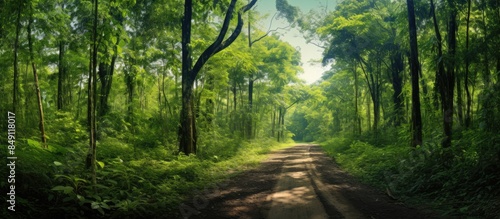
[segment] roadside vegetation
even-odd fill
[[[307,14],[299,23],[309,40],[324,49],[324,64],[332,68],[311,88],[309,101],[297,107],[291,115],[289,128],[295,133],[294,141],[319,141],[328,152],[344,169],[363,180],[377,186],[391,196],[399,200],[428,205],[448,216],[494,218],[500,216],[500,98],[500,54],[498,49],[500,28],[499,2],[486,0],[476,1],[443,1],[439,0],[417,1],[369,1],[345,0],[336,5],[335,10],[324,15],[318,11]]]
[[[482,218],[494,218],[499,214],[500,204],[499,196],[500,178],[495,154],[498,150],[499,137],[493,134],[465,132],[459,141],[454,141],[454,146],[450,151],[442,149],[439,145],[439,141],[427,142],[422,146],[415,148],[407,147],[408,138],[396,138],[367,136],[351,137],[334,137],[321,143],[327,153],[345,170],[365,182],[375,186],[392,198],[409,204],[434,210],[443,216],[462,216]],[[385,140],[392,143],[381,143],[381,138]],[[452,158],[445,158],[451,154]],[[446,159],[447,163],[442,163]]]
[[[200,207],[187,197],[215,188],[223,189],[223,181],[241,172],[255,167],[265,158],[270,151],[289,146],[290,143],[278,143],[272,139],[262,139],[249,142],[241,139],[233,139],[222,135],[212,138],[210,142],[203,142],[199,154],[188,156],[172,152],[176,150],[158,146],[144,144],[139,147],[113,136],[98,142],[99,153],[97,157],[98,166],[97,177],[98,184],[92,184],[89,173],[84,164],[85,142],[78,141],[78,132],[67,132],[73,135],[74,144],[59,144],[69,139],[52,139],[47,149],[41,148],[38,141],[30,139],[22,139],[18,141],[17,150],[18,163],[16,167],[17,178],[16,213],[4,212],[4,218],[51,218],[55,215],[67,218],[152,218],[167,215],[178,219],[183,215],[179,207],[183,204],[192,207],[183,209],[184,213],[193,211]]]

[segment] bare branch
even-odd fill
[[[267,36],[271,33],[273,32],[277,32],[279,30],[286,30],[290,28],[295,22],[294,22],[289,25],[285,27],[280,27],[273,29],[271,29],[273,21],[278,13],[279,12],[276,12],[271,19],[267,32],[263,35],[254,40],[249,44],[252,45],[257,42],[261,40]]]
[[[327,47],[311,41],[306,43],[311,44],[318,47],[323,49],[327,49]]]

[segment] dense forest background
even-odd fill
[[[179,209],[179,204],[194,190],[219,181],[255,165],[270,151],[288,145],[282,143],[295,141],[320,142],[328,153],[349,172],[382,189],[395,198],[410,202],[425,202],[445,214],[494,217],[500,213],[500,49],[500,2],[496,0],[463,0],[395,1],[349,0],[339,1],[334,11],[322,10],[303,12],[283,0],[276,0],[277,19],[283,19],[300,30],[311,44],[324,49],[323,64],[331,67],[317,83],[307,85],[297,77],[302,71],[299,51],[292,45],[281,40],[278,29],[258,26],[264,16],[251,9],[259,1],[216,0],[186,1],[174,0],[32,0],[11,1],[0,0],[0,111],[2,115],[0,130],[10,129],[7,112],[15,113],[15,139],[1,138],[2,145],[16,145],[16,212],[1,211],[7,217],[49,217],[56,214],[71,218],[179,216],[194,209]],[[0,185],[7,194],[10,183],[2,179]],[[1,152],[2,157],[12,156],[5,147]]]

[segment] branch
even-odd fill
[[[306,43],[311,44],[318,47],[322,49],[327,49],[327,47],[325,46],[323,46],[317,43],[311,41]]]
[[[268,29],[268,30],[265,34],[258,38],[254,40],[249,44],[252,45],[257,42],[261,40],[270,34],[270,33],[275,32],[276,32],[281,29],[285,30],[286,29],[290,28],[293,24],[293,23],[285,27],[280,27],[273,29],[271,29],[273,21],[278,13],[279,12],[276,12],[271,19]]]
[[[238,12],[238,23],[235,29],[229,38],[220,45],[217,49],[214,54],[215,54],[226,48],[233,43],[241,32],[244,22],[243,24],[242,14],[246,12],[252,8],[255,4],[258,1],[256,0],[252,0],[250,3],[242,7]]]
[[[287,110],[301,100],[300,98],[298,99],[290,105],[289,106],[284,109]]]
[[[253,0],[248,4],[241,8],[238,12],[238,21],[237,25],[235,29],[232,33],[229,38],[224,41],[223,40],[225,37],[229,28],[229,24],[233,14],[237,0],[232,0],[227,10],[223,25],[219,34],[217,38],[200,56],[196,62],[192,70],[193,74],[193,78],[196,78],[196,76],[203,66],[208,60],[212,56],[221,51],[227,47],[235,41],[237,37],[241,32],[243,24],[242,14],[252,8],[258,0]]]

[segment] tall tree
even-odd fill
[[[422,124],[420,107],[419,86],[419,68],[418,53],[417,32],[416,28],[415,15],[414,4],[413,0],[407,0],[407,5],[409,28],[410,52],[410,66],[411,76],[412,98],[412,137],[411,146],[415,147],[422,144]]]
[[[470,66],[469,41],[470,18],[471,12],[471,0],[467,0],[467,5],[466,26],[466,34],[465,63],[464,87],[466,94],[466,108],[465,123],[465,127],[468,128],[470,127],[472,121],[471,116],[471,111],[472,99],[471,94],[469,88],[469,70]]]
[[[94,0],[93,4],[94,8],[93,12],[94,18],[93,17],[92,36],[92,52],[90,58],[91,59],[89,68],[88,93],[88,103],[87,107],[88,113],[88,119],[89,141],[89,150],[87,156],[86,165],[91,171],[92,184],[96,185],[96,119],[96,108],[95,104],[96,100],[96,90],[97,68],[97,51],[98,47],[97,42],[98,10],[98,0]]]
[[[45,148],[47,147],[46,142],[45,130],[44,123],[44,117],[42,101],[39,83],[38,78],[37,70],[35,62],[34,54],[33,49],[32,28],[33,22],[33,12],[34,14],[33,7],[33,2],[30,2],[29,8],[30,10],[29,15],[29,19],[27,29],[28,39],[29,55],[33,73],[34,76],[35,88],[37,99],[39,115],[39,128],[41,135],[41,139],[43,147]]]
[[[445,74],[441,75],[438,80],[440,81],[440,92],[442,104],[443,116],[444,138],[442,142],[442,147],[446,148],[451,146],[452,133],[453,123],[453,110],[455,78],[455,59],[457,39],[456,38],[457,20],[456,22],[457,12],[455,6],[455,2],[452,0],[448,0],[448,4],[450,11],[448,21],[448,44],[448,50]]]
[[[14,57],[13,61],[14,71],[13,90],[13,94],[12,113],[16,113],[18,103],[19,87],[18,89],[19,83],[19,75],[18,58],[19,42],[19,38],[21,27],[21,13],[24,2],[25,1],[22,1],[18,3],[17,13],[16,24],[16,32],[14,44]]]
[[[214,55],[227,47],[234,42],[242,30],[243,24],[242,14],[252,8],[257,0],[253,0],[249,3],[238,10],[238,18],[237,25],[229,37],[225,40],[236,6],[237,0],[232,0],[225,13],[225,17],[217,39],[202,53],[193,66],[192,64],[191,49],[190,45],[191,41],[191,25],[193,14],[193,5],[192,0],[185,0],[184,7],[184,16],[182,22],[182,107],[180,117],[179,142],[179,151],[183,152],[186,154],[196,153],[196,144],[197,140],[195,119],[194,114],[193,89],[194,83],[197,76],[204,64]]]

